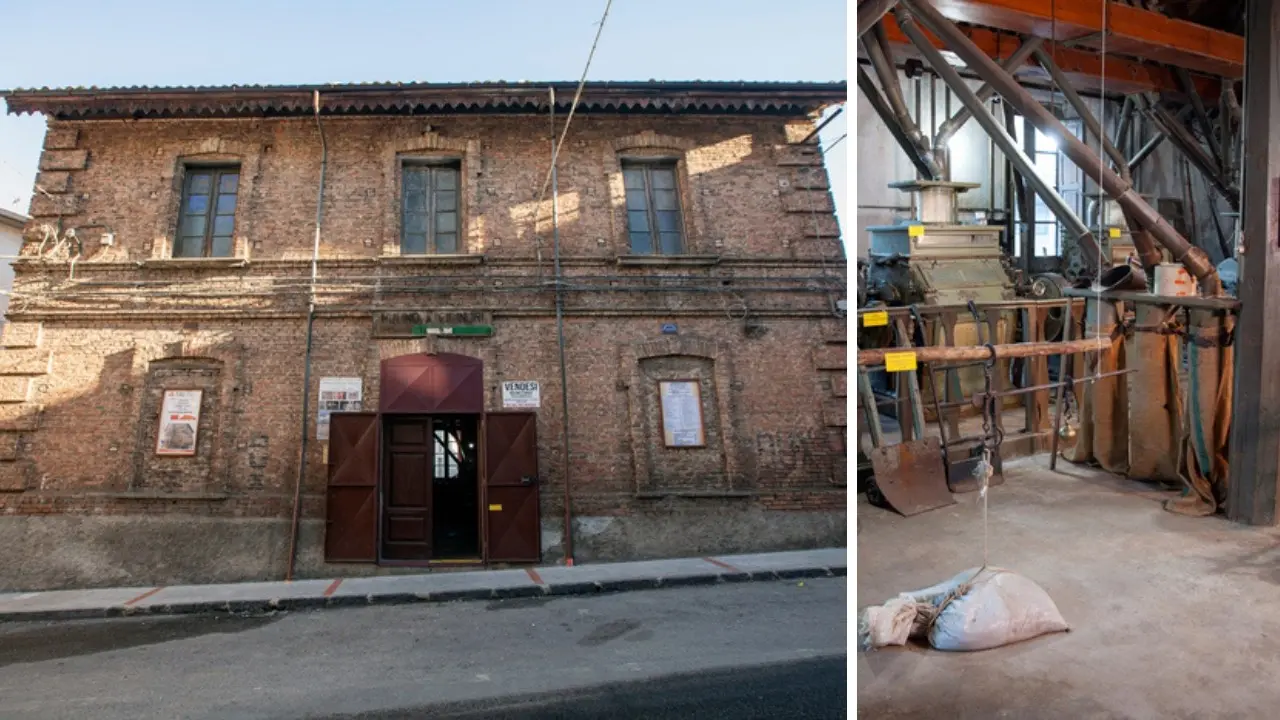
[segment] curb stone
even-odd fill
[[[147,606],[111,606],[99,608],[83,608],[0,612],[0,623],[121,618],[126,617],[196,615],[241,615],[351,607],[514,599],[534,597],[563,597],[713,585],[723,583],[769,582],[821,577],[846,577],[846,566],[818,566],[776,570],[708,572],[704,574],[594,581],[567,581],[525,586],[492,588],[482,587],[413,593],[400,591],[362,595],[346,595],[218,601],[195,601]]]

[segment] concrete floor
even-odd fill
[[[857,653],[858,718],[1270,718],[1280,715],[1280,530],[1247,528],[1216,518],[1189,518],[1165,512],[1159,501],[1177,494],[1065,462],[1050,473],[1045,454],[1005,463],[1006,484],[990,492],[990,565],[1016,570],[1039,582],[1056,602],[1073,631],[994,650],[956,655],[917,647]],[[930,586],[982,562],[981,506],[975,493],[957,496],[957,505],[906,518],[871,506],[858,496],[857,607],[883,602],[900,592]]]

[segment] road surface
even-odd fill
[[[0,718],[357,718],[373,720],[425,717],[456,718],[845,718],[846,580],[832,578],[662,590],[598,596],[391,606],[289,613],[258,617],[188,616],[0,625]]]

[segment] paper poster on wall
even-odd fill
[[[502,385],[502,399],[504,408],[531,409],[540,408],[540,384],[536,381],[504,381]]]
[[[196,456],[202,390],[166,390],[163,395],[156,449],[156,455],[173,456]]]
[[[697,381],[659,381],[662,429],[664,437],[664,444],[668,447],[701,447],[705,445],[703,422],[701,407],[700,386]]]
[[[319,395],[317,425],[317,440],[324,441],[329,440],[330,424],[330,415],[335,412],[359,412],[362,408],[362,377],[322,377],[319,382]]]

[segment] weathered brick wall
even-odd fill
[[[298,470],[307,293],[321,143],[313,120],[261,120],[97,121],[51,124],[38,182],[52,197],[37,192],[25,253],[35,254],[45,223],[77,228],[85,254],[74,266],[56,258],[20,262],[0,369],[0,511],[6,514],[192,514],[225,517],[288,517]],[[562,256],[570,285],[565,295],[574,509],[584,516],[663,512],[662,493],[704,494],[703,508],[749,506],[785,510],[844,509],[844,320],[833,317],[832,302],[843,295],[845,272],[823,171],[811,147],[790,146],[813,126],[805,119],[582,116],[561,153],[559,180]],[[313,346],[311,438],[319,377],[363,376],[367,409],[376,406],[379,359],[407,352],[448,351],[484,358],[487,407],[499,409],[501,380],[537,380],[543,385],[538,424],[544,515],[558,514],[564,473],[554,296],[542,283],[550,278],[550,199],[534,204],[550,160],[545,118],[515,117],[324,119],[329,152],[318,302]],[[398,248],[398,155],[462,156],[464,241],[483,263],[385,258]],[[679,158],[688,255],[719,258],[680,264],[620,265],[617,257],[628,255],[618,154],[658,153]],[[243,170],[236,230],[243,266],[166,260],[176,224],[182,161],[238,160]],[[200,458],[153,458],[156,394],[165,383],[155,373],[186,358],[216,370],[186,385],[207,387]],[[703,384],[709,447],[693,453],[662,448],[653,420],[655,394],[645,378],[692,370]],[[393,340],[372,338],[372,309],[480,313],[496,326],[492,338]],[[312,440],[303,492],[304,518],[323,517],[324,448]],[[678,335],[660,334],[668,322],[679,323]],[[110,248],[98,241],[108,231],[115,235]]]

